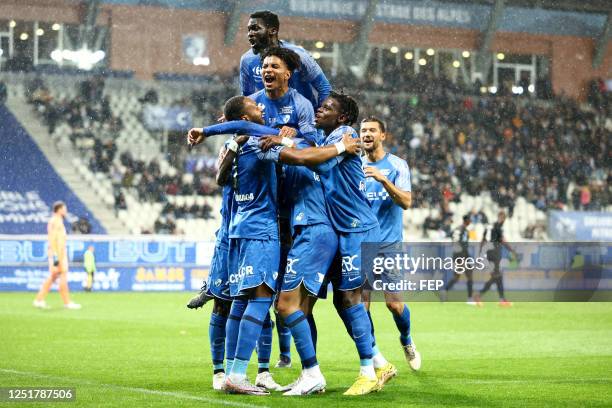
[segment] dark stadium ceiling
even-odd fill
[[[612,13],[612,0],[587,0],[583,1],[577,0],[503,0],[504,6],[514,7],[537,8],[555,10],[583,12],[608,13]],[[493,6],[497,0],[436,0],[442,3],[465,4],[477,4]]]

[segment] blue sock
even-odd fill
[[[310,329],[311,337],[315,353],[316,353],[317,345],[318,334],[316,325],[313,314],[308,314],[307,319]]]
[[[277,320],[276,318],[276,322],[279,344],[280,354],[290,359],[291,357],[290,346],[291,348],[291,331],[285,325],[282,318],[280,318],[278,314],[276,314]]]
[[[346,309],[344,309],[339,312],[338,313],[343,322],[345,326],[345,328],[348,334],[352,337],[352,327]]]
[[[244,360],[236,358],[232,366],[232,374],[236,374],[246,376],[247,369],[249,361],[250,360]]]
[[[240,323],[238,339],[234,360],[234,365],[232,369],[232,373],[236,372],[241,373],[235,370],[241,370],[241,366],[236,367],[237,361],[249,361],[261,333],[263,324],[272,302],[270,297],[250,299],[245,310]]]
[[[226,356],[227,364],[226,371],[228,374],[231,370],[231,365],[234,359],[238,338],[240,322],[247,306],[247,299],[235,299],[232,304],[226,325]]]
[[[261,333],[258,340],[257,344],[258,364],[258,372],[269,371],[269,366],[270,358],[272,350],[272,333],[273,327],[269,312],[265,318]]]
[[[223,365],[225,353],[225,347],[226,327],[227,317],[212,313],[211,316],[209,326],[209,335],[210,347],[214,372],[215,373],[223,371]]]
[[[376,347],[376,341],[374,331],[374,326],[370,311],[368,309],[367,312],[368,317],[371,327],[372,346],[373,348]],[[374,353],[375,356],[378,353]]]
[[[289,328],[294,339],[295,345],[301,360],[303,368],[310,368],[318,364],[312,340],[310,328],[306,317],[302,311],[298,310],[285,318],[285,325]]]
[[[355,342],[359,356],[362,361],[362,365],[369,365],[373,362],[371,360],[373,356],[372,347],[372,343],[370,322],[367,317],[367,313],[364,305],[360,303],[349,308],[345,309],[347,319],[350,323],[352,330],[352,337]]]
[[[400,333],[400,341],[403,347],[412,343],[410,332],[410,312],[408,306],[404,304],[404,308],[401,315],[392,314],[396,325]]]

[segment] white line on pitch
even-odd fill
[[[29,372],[0,368],[0,372],[44,379],[69,382],[83,385],[100,386],[106,388],[114,389],[146,394],[177,398],[204,402],[229,406],[247,408],[270,408],[263,405],[259,405],[228,401],[217,399],[197,396],[195,395],[179,392],[153,390],[145,388],[124,386],[66,377],[47,375],[33,372]]]

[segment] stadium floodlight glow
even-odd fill
[[[496,56],[499,61],[500,59],[500,61],[505,59],[505,54],[500,52],[499,54],[498,52]]]
[[[459,68],[461,64],[460,61],[456,60],[454,62],[453,60],[452,66],[455,68]]]
[[[315,44],[315,46],[317,49],[321,49],[325,47],[325,43],[321,41],[317,41]]]
[[[9,27],[12,28],[14,28],[16,26],[16,22],[15,20],[11,20],[9,23]]]
[[[483,86],[480,87],[480,91],[483,95],[484,94],[487,92],[487,87]]]
[[[532,84],[531,83],[528,87],[528,91],[531,93],[535,92],[535,86]]]
[[[60,25],[59,23],[54,23],[52,26],[52,30],[55,31],[59,31],[61,26]]]
[[[489,87],[489,92],[492,94],[496,94],[497,92],[497,87],[493,86]]]
[[[414,56],[412,52],[407,52],[404,54],[404,58],[407,60],[411,60],[415,57]]]
[[[426,54],[429,56],[433,56],[435,54],[435,50],[431,48],[429,48],[426,50]]]
[[[193,59],[193,64],[195,65],[202,66],[206,66],[210,65],[210,58],[208,57],[197,57]]]
[[[69,50],[61,50],[57,49],[51,52],[51,58],[58,63],[66,60],[75,63],[79,69],[88,70],[92,69],[94,65],[104,59],[106,54],[103,50],[91,51],[84,47],[77,51]]]
[[[523,87],[519,86],[512,86],[512,93],[516,95],[520,95],[523,94],[524,90]]]
[[[0,47],[0,58],[3,54],[3,51]]]
[[[469,58],[471,54],[470,53],[470,52],[466,50],[467,51],[463,51],[462,54],[462,56],[465,58]]]
[[[45,35],[44,34],[44,30],[42,28],[38,28],[36,31],[36,35],[39,36]]]
[[[24,41],[28,39],[29,37],[29,35],[28,34],[24,32],[25,33],[21,33],[20,38],[19,36],[20,40]]]
[[[398,53],[399,52],[399,48],[395,46],[393,46],[390,48],[390,52],[394,54]]]
[[[422,66],[425,66],[427,63],[426,59],[422,58],[421,57],[418,61],[418,64]]]
[[[314,59],[319,59],[321,58],[321,54],[318,52],[314,52],[312,55]]]
[[[56,49],[52,51],[50,55],[52,60],[59,63],[63,60],[62,51],[58,49]]]

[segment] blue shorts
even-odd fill
[[[380,238],[380,231],[378,225],[368,231],[351,233],[339,232],[339,255],[341,258],[341,271],[336,271],[330,280],[336,290],[346,291],[356,289],[362,287],[366,281],[366,272],[370,268],[362,264],[362,256],[361,249],[362,243],[377,243]]]
[[[210,269],[206,284],[207,288],[206,293],[211,296],[224,300],[231,300],[228,278],[228,267],[229,245],[228,241],[217,241],[215,246]]]
[[[229,255],[229,284],[231,297],[247,295],[246,290],[257,287],[264,283],[275,292],[278,290],[278,279],[279,275],[278,270],[280,259],[280,245],[278,239],[268,240],[261,240],[241,238],[230,238]]]
[[[325,279],[328,270],[336,254],[338,246],[338,238],[336,232],[330,225],[324,224],[317,224],[308,226],[299,226],[295,228],[295,234],[292,246],[287,257],[287,263],[282,283],[281,290],[286,292],[296,289],[302,282],[305,288],[314,296],[318,296]]]

